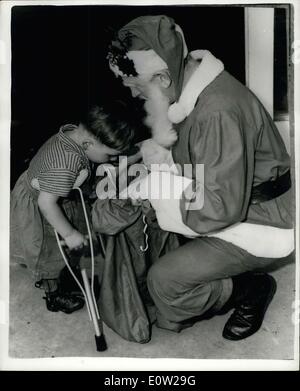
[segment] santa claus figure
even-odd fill
[[[182,30],[172,18],[161,15],[139,17],[120,29],[110,48],[108,56],[110,68],[126,87],[130,88],[133,96],[144,99],[147,116],[146,122],[151,127],[153,138],[145,142],[141,149],[145,164],[150,169],[155,165],[164,164],[164,170],[157,169],[141,182],[139,195],[132,186],[128,191],[129,198],[148,198],[156,211],[158,222],[163,229],[179,233],[192,238],[179,248],[162,256],[151,268],[148,274],[148,288],[157,309],[157,326],[177,332],[194,323],[196,319],[234,310],[224,327],[223,337],[230,340],[242,340],[258,331],[263,321],[264,315],[276,289],[276,283],[273,277],[259,270],[290,254],[293,250],[293,228],[291,206],[290,160],[277,128],[263,106],[249,89],[243,85],[226,71],[223,63],[207,50],[188,51]],[[172,176],[174,192],[181,197],[154,197],[152,191],[159,182],[166,183],[166,175]],[[199,178],[196,174],[198,165],[204,166],[204,174]],[[184,166],[188,165],[193,168],[185,173]],[[178,180],[184,174],[186,181]]]

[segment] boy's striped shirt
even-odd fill
[[[30,184],[33,178],[38,179],[40,191],[44,191],[50,193],[63,197],[67,197],[73,186],[79,173],[83,169],[88,169],[90,174],[90,166],[89,161],[82,148],[64,133],[65,131],[72,130],[77,126],[73,125],[65,125],[60,128],[59,132],[50,138],[39,150],[30,163],[27,174]]]

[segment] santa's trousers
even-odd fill
[[[228,300],[232,291],[232,281],[231,277],[249,271],[263,268],[279,260],[277,259],[256,257],[236,246],[217,238],[210,238],[206,237],[192,240],[177,249],[161,257],[150,269],[148,275],[148,287],[157,309],[157,326],[163,328],[178,332],[184,328],[191,326],[198,318],[206,313],[217,312]]]

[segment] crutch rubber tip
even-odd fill
[[[102,334],[99,336],[95,335],[95,339],[96,343],[97,351],[103,351],[107,350],[107,346],[105,338],[103,334]]]

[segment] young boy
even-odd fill
[[[19,178],[11,194],[11,249],[11,257],[21,260],[33,273],[36,282],[42,280],[42,286],[46,294],[46,305],[48,310],[71,313],[83,307],[84,303],[82,298],[63,293],[59,290],[58,281],[59,274],[64,265],[54,234],[54,228],[63,239],[70,250],[79,249],[86,243],[86,236],[80,230],[79,207],[74,200],[68,197],[80,172],[85,169],[90,176],[90,161],[96,163],[103,163],[108,161],[130,147],[135,132],[126,119],[126,110],[123,104],[115,102],[108,110],[98,107],[93,108],[88,114],[87,118],[83,120],[77,125],[65,125],[41,147],[30,163],[29,168]]]

